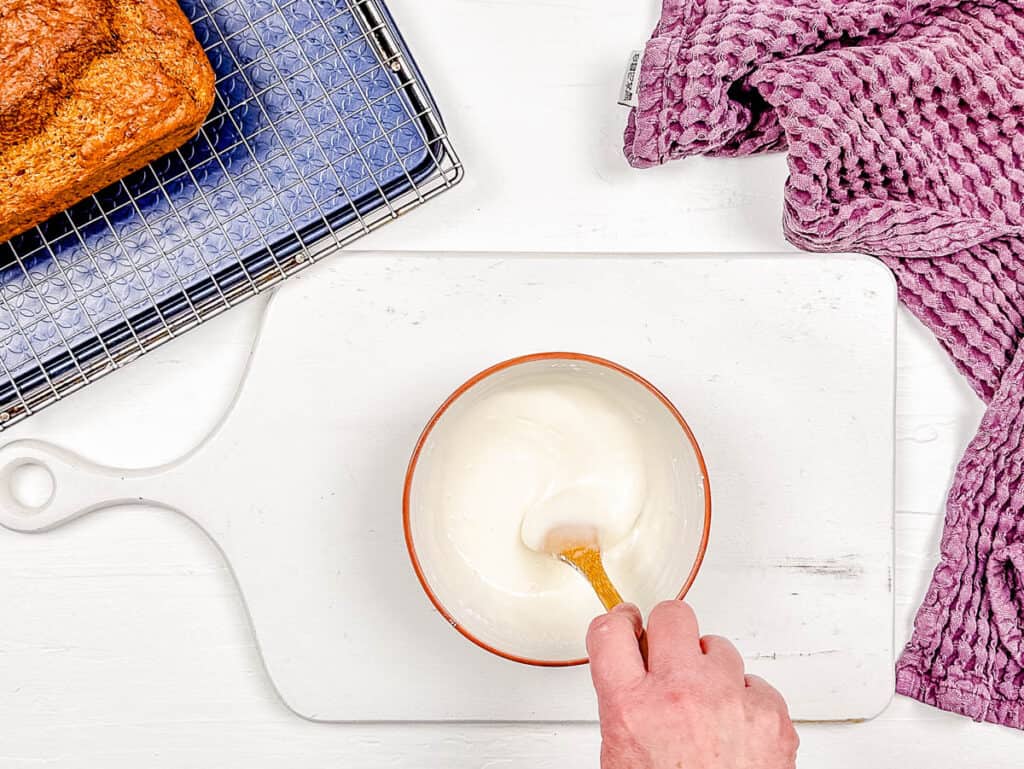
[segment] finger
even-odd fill
[[[764,679],[758,676],[748,674],[744,676],[746,687],[751,695],[772,702],[788,715],[788,706],[783,696],[771,685]]]
[[[763,711],[772,712],[778,715],[781,733],[785,741],[790,747],[791,751],[794,757],[799,746],[799,738],[793,726],[787,702],[780,692],[758,676],[746,676],[747,686],[747,696],[752,699],[753,706]]]
[[[689,605],[681,601],[667,601],[657,605],[651,612],[648,621],[647,635],[648,641],[648,668],[652,673],[669,672],[690,667],[701,655],[698,622],[695,614]]]
[[[767,682],[767,681],[759,676],[751,674],[746,674],[744,677],[746,687],[758,691],[764,691],[772,688]]]
[[[593,682],[598,694],[629,686],[643,679],[646,672],[638,640],[642,627],[642,618],[638,608],[631,604],[621,604],[610,612],[598,617],[591,623],[586,640]]]
[[[719,636],[710,635],[700,638],[700,646],[706,658],[724,672],[729,678],[738,681],[743,678],[745,666],[742,656],[736,648],[728,639]]]

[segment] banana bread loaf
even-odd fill
[[[0,4],[0,243],[26,230],[184,143],[196,134],[214,101],[214,74],[205,55],[176,0],[6,0]]]

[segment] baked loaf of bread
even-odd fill
[[[1,0],[0,5],[0,243],[24,231],[183,144],[196,134],[214,102],[214,74],[206,57],[176,0]]]

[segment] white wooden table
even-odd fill
[[[194,768],[421,767],[596,767],[599,740],[593,727],[490,725],[322,725],[305,722],[283,708],[262,668],[244,610],[223,560],[203,535],[174,514],[121,509],[36,538],[0,531],[0,768]],[[625,113],[614,105],[624,57],[644,40],[656,14],[655,0],[634,4],[597,0],[432,0],[391,0],[391,5],[432,84],[470,173],[464,186],[365,242],[367,248],[580,251],[749,251],[786,249],[779,227],[785,165],[781,157],[728,161],[693,161],[642,173],[629,171],[617,150]],[[243,361],[220,355],[224,339],[253,333],[259,307],[251,304],[96,386],[112,408],[79,413],[69,425],[60,406],[32,419],[17,435],[28,436],[32,425],[103,461],[138,467],[175,458],[208,429],[229,400]],[[904,313],[900,322],[897,422],[897,641],[904,642],[937,554],[944,496],[953,468],[982,414],[980,405],[928,334]],[[860,769],[866,766],[999,767],[1018,767],[1024,735],[954,717],[900,698],[878,719],[861,725],[802,726],[801,766]],[[205,391],[203,370],[223,380],[222,392]],[[160,381],[176,383],[172,399]]]

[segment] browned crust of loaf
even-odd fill
[[[11,145],[0,145],[0,242],[26,230],[181,145],[199,130],[214,101],[214,74],[176,0],[113,0],[113,14],[109,24],[118,43],[115,51],[94,56],[63,96],[42,129]],[[47,4],[53,0],[25,0]]]
[[[8,0],[0,6],[0,108],[0,145],[10,144],[40,129],[54,112],[58,103],[81,73],[96,56],[114,51],[117,45],[110,24],[111,11],[110,0]]]

